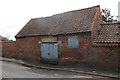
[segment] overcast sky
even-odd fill
[[[111,14],[117,16],[118,14],[118,3],[120,0],[0,0],[0,35],[5,36],[10,38],[8,39],[12,39],[15,40],[14,36],[20,31],[31,18],[36,18],[49,16],[60,13],[69,11],[74,10],[76,10],[89,7],[93,6],[100,5],[101,8],[109,8],[111,10]]]

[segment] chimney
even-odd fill
[[[118,21],[120,21],[120,0],[118,3]]]

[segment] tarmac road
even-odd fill
[[[0,67],[2,67],[2,74],[2,78],[102,78],[100,76],[96,76],[84,74],[77,73],[71,72],[61,71],[49,70],[43,69],[39,69],[32,67],[28,67],[21,65],[9,62],[2,61],[2,66],[0,64]]]

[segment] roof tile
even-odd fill
[[[119,28],[120,24],[120,23],[112,23],[108,24],[101,24],[99,27],[96,35],[94,41],[94,42],[98,43],[96,42],[104,43],[102,42],[109,43],[120,43],[120,26]]]
[[[28,22],[28,24],[26,24],[24,28],[15,36],[18,37],[25,36],[40,35],[52,35],[67,34],[71,33],[86,32],[91,31],[91,27],[95,17],[95,15],[98,10],[99,6],[96,6],[92,7],[84,9],[72,11],[67,12],[59,14],[54,15],[49,17],[39,18],[33,19]]]

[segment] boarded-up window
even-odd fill
[[[71,48],[78,48],[78,40],[77,36],[69,36],[68,39],[68,47]]]

